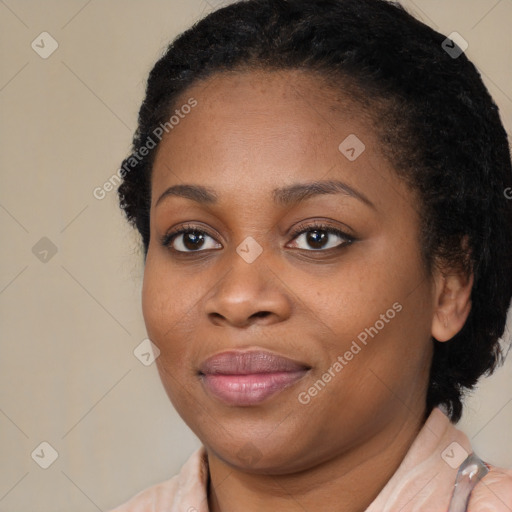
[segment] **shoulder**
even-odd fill
[[[161,510],[170,509],[178,489],[178,482],[179,476],[177,475],[168,480],[148,488],[138,493],[129,500],[116,508],[108,512],[149,512],[155,510]]]
[[[124,503],[108,512],[153,512],[159,510],[171,512],[193,511],[198,512],[207,512],[207,498],[206,489],[209,476],[207,458],[204,446],[193,453],[182,467],[179,473],[168,480],[143,490]]]
[[[475,487],[472,492],[469,500],[467,512],[510,512],[512,509],[512,470],[491,466],[489,471]]]

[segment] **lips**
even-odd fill
[[[265,351],[229,351],[210,357],[200,367],[200,374],[202,382],[207,392],[228,405],[246,406],[258,404],[279,392],[289,387],[302,378],[311,369],[308,365]]]
[[[309,368],[307,365],[293,361],[293,360],[264,351],[257,351],[243,352],[232,351],[219,354],[208,359],[201,365],[200,372],[205,374],[244,375],[259,373],[292,372]]]

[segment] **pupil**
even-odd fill
[[[323,247],[324,243],[327,238],[327,234],[326,233],[321,231],[316,230],[308,233],[307,237],[307,241],[311,246],[315,248],[319,248]]]
[[[198,241],[204,241],[204,239],[203,235],[197,232],[189,232],[184,238],[184,244],[186,248],[192,250],[196,249],[202,245],[203,244],[197,244]],[[194,241],[189,245],[190,240]]]

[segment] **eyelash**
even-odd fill
[[[340,249],[348,245],[357,240],[356,238],[332,226],[318,222],[311,224],[301,224],[292,233],[292,240],[294,240],[300,235],[312,231],[320,231],[339,236],[341,238],[345,240],[345,241],[334,247],[332,247],[326,250],[320,249],[303,250],[310,252],[327,252],[336,249]],[[206,235],[214,239],[208,232],[201,229],[197,226],[187,224],[180,227],[165,234],[161,239],[161,244],[176,253],[183,254],[193,254],[201,252],[205,252],[205,250],[191,251],[179,251],[171,247],[172,242],[180,235],[185,233],[192,232],[198,233],[202,235]]]

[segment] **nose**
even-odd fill
[[[287,288],[272,269],[270,258],[263,257],[265,250],[254,262],[248,263],[235,251],[227,264],[232,266],[216,284],[205,303],[206,314],[211,322],[217,326],[228,325],[244,328],[248,327],[254,323],[265,325],[280,322],[289,317],[291,310],[291,302],[290,297],[286,292]]]

